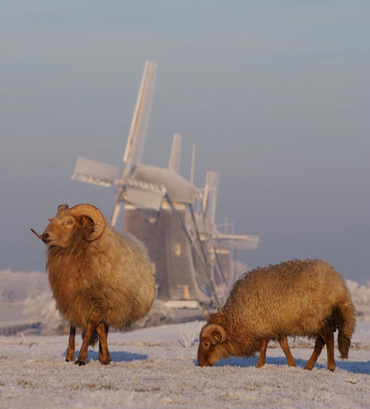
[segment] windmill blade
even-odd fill
[[[205,218],[213,223],[215,222],[216,209],[217,195],[219,179],[219,172],[215,171],[208,171],[206,176],[206,180],[203,198],[202,203],[202,211]]]
[[[134,205],[136,208],[149,209],[157,211],[161,208],[162,200],[164,195],[166,191],[160,187],[156,186],[149,186],[127,185],[124,190],[121,197],[125,202],[125,203]]]
[[[115,185],[120,187],[119,188],[116,198],[116,206],[118,202],[124,202],[133,205],[138,208],[148,209],[157,211],[160,209],[163,197],[166,193],[166,188],[162,185],[139,180],[135,178],[127,178],[125,179],[115,179]]]
[[[80,157],[78,157],[76,163],[72,177],[72,179],[106,187],[113,185],[119,169],[119,167],[114,166],[100,162]]]
[[[195,160],[196,146],[197,145],[193,144],[192,149],[191,163],[190,176],[190,183],[193,184],[194,184],[194,180],[195,164]]]
[[[151,61],[146,61],[133,116],[129,132],[126,148],[124,153],[123,160],[126,164],[123,174],[124,178],[130,171],[132,166],[140,163],[142,156],[145,142],[147,134],[155,88],[157,64]]]
[[[121,194],[121,192],[118,192],[117,195],[117,197],[113,211],[111,219],[111,224],[114,228],[115,227],[118,219],[121,208],[121,207],[120,203],[119,198]]]
[[[181,135],[176,133],[177,134],[174,134],[169,162],[168,168],[173,171],[177,173],[179,173],[180,166],[181,148]]]

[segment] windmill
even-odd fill
[[[211,171],[207,173],[204,189],[198,189],[194,184],[195,145],[193,145],[190,182],[180,175],[181,134],[174,134],[168,167],[161,167],[143,164],[141,160],[146,138],[155,88],[156,66],[154,62],[147,61],[144,70],[123,159],[124,165],[121,178],[117,178],[119,167],[78,157],[72,179],[108,187],[112,185],[117,187],[111,221],[112,226],[116,225],[120,211],[124,206],[123,219],[124,229],[139,238],[147,245],[156,277],[159,298],[166,300],[195,300],[206,302],[211,300],[220,302],[227,291],[230,280],[230,268],[227,268],[227,257],[220,257],[230,253],[229,249],[233,246],[239,248],[239,243],[248,243],[249,248],[257,248],[258,236],[242,236],[221,234],[215,226],[216,205],[219,173]],[[197,204],[200,211],[194,210]]]
[[[141,160],[148,128],[154,94],[157,64],[151,61],[147,61],[144,70],[135,107],[124,154],[123,157],[124,167],[121,178],[117,178],[119,167],[95,161],[80,157],[78,157],[72,178],[73,179],[106,187],[113,185],[117,187],[115,201],[111,219],[111,224],[115,227],[123,203],[130,203],[147,208],[158,210],[162,199],[165,193],[164,187],[160,184],[140,182],[140,180],[130,177],[130,175]]]

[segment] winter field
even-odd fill
[[[0,328],[26,322],[41,322],[41,335],[31,335],[27,332],[9,336],[0,336],[0,408],[12,409],[47,408],[217,408],[350,408],[370,408],[370,283],[364,286],[352,281],[347,281],[359,318],[348,360],[340,360],[336,349],[337,368],[333,374],[326,370],[326,353],[324,349],[313,372],[302,369],[312,352],[313,343],[305,339],[290,340],[290,345],[297,364],[297,368],[288,368],[283,351],[271,342],[267,353],[267,366],[256,370],[257,357],[247,359],[234,358],[218,362],[214,368],[202,368],[197,366],[196,359],[198,336],[203,322],[156,326],[137,330],[127,333],[110,333],[109,346],[113,363],[105,368],[99,364],[97,348],[89,351],[89,361],[84,368],[64,361],[68,336],[56,334],[65,332],[65,324],[55,309],[55,303],[50,292],[46,274],[38,272],[30,273],[7,270],[0,271]],[[170,312],[156,303],[149,314],[153,323],[170,319]],[[77,354],[81,343],[81,337],[77,336]]]
[[[110,334],[110,350],[113,361],[111,365],[104,367],[98,361],[97,349],[89,351],[89,361],[84,368],[64,361],[68,336],[20,336],[0,337],[0,407],[16,409],[33,408],[198,408],[354,408],[370,408],[370,323],[358,323],[348,361],[337,359],[337,367],[334,373],[326,371],[326,354],[324,350],[312,373],[302,368],[312,352],[312,344],[305,340],[290,340],[293,354],[298,367],[288,368],[281,348],[272,346],[268,351],[267,365],[259,370],[255,368],[257,358],[234,358],[221,361],[213,368],[201,368],[196,365],[197,344],[189,345],[195,342],[202,322],[146,328],[124,334],[120,333]],[[78,337],[77,350],[82,343]]]

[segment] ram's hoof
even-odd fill
[[[79,360],[77,359],[75,362],[76,365],[81,366],[85,366],[85,361]]]

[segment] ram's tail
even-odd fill
[[[347,292],[347,296],[342,302],[338,304],[337,317],[336,323],[338,327],[338,348],[342,358],[348,358],[348,352],[350,347],[351,341],[351,337],[354,331],[356,323],[356,311],[350,297],[349,292]]]

